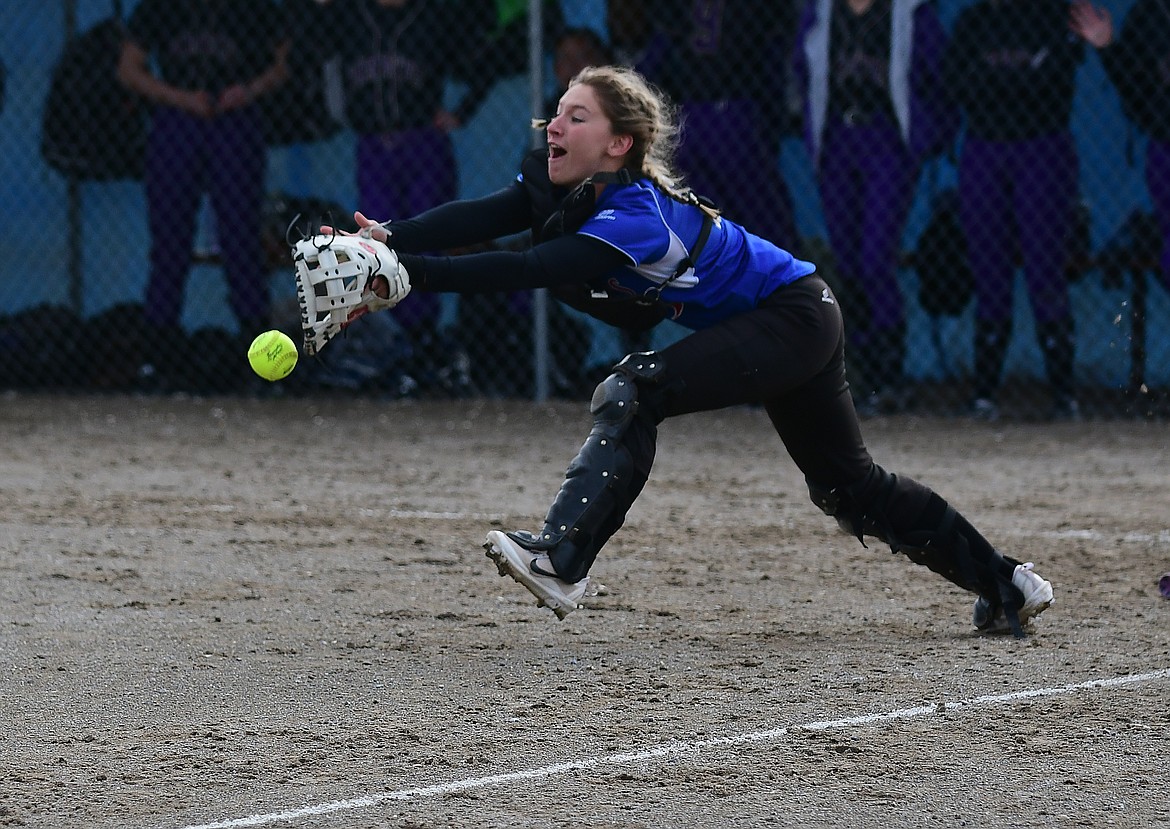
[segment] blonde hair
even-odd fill
[[[569,88],[581,84],[589,86],[594,92],[605,115],[611,123],[614,134],[632,136],[633,142],[624,165],[634,178],[646,177],[666,194],[680,202],[697,206],[712,216],[718,215],[718,210],[698,197],[684,182],[684,178],[675,167],[675,155],[678,147],[681,127],[677,108],[665,94],[633,69],[619,66],[587,67],[577,73],[569,83]],[[534,127],[544,126],[535,120]]]

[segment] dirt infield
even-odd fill
[[[866,437],[879,463],[927,482],[965,511],[992,540],[1054,582],[1057,598],[1027,641],[973,634],[969,596],[903,558],[846,538],[809,502],[800,477],[759,410],[741,409],[671,421],[662,426],[658,465],[643,497],[593,571],[606,589],[562,623],[491,565],[479,546],[489,528],[535,527],[588,426],[584,404],[201,400],[8,396],[1,401],[0,704],[5,731],[0,754],[0,826],[85,827],[295,826],[340,827],[987,827],[1170,826],[1170,602],[1157,594],[1157,576],[1170,569],[1170,424],[1119,420],[1048,426],[902,417],[867,421]]]

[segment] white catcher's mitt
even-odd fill
[[[340,235],[318,235],[301,240],[293,246],[292,254],[297,276],[297,288],[304,339],[303,350],[307,356],[315,355],[346,326],[367,312],[392,308],[408,295],[411,289],[408,273],[391,249],[378,240],[360,234],[356,236]],[[389,296],[385,300],[374,292],[372,285],[376,276],[384,277],[389,285]]]

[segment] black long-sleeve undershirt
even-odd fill
[[[400,252],[400,261],[407,269],[413,286],[429,291],[467,293],[542,288],[589,282],[620,266],[633,264],[627,255],[607,244],[594,238],[571,234],[536,245],[526,251],[493,251],[455,256],[422,256]]]
[[[530,228],[530,202],[522,184],[516,184],[480,198],[445,203],[408,219],[392,221],[389,227],[391,247],[401,254],[417,254],[463,247],[522,232]]]
[[[446,250],[473,245],[530,229],[531,203],[523,185],[517,184],[478,199],[448,202],[409,219],[391,222],[389,244],[395,250],[410,276],[413,287],[425,291],[468,293],[541,288],[588,282],[620,266],[633,264],[624,253],[597,239],[571,234],[539,244],[526,251],[492,251],[454,256],[420,255],[433,251]]]

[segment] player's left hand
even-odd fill
[[[364,237],[360,231],[355,234],[323,234],[299,241],[293,248],[293,259],[296,270],[298,299],[301,309],[305,353],[310,356],[317,353],[342,330],[365,313],[392,308],[404,299],[411,291],[409,274],[394,252],[378,239]]]

